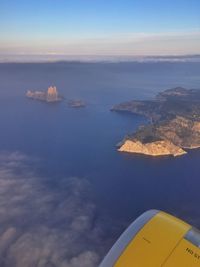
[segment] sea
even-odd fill
[[[97,266],[97,264],[127,226],[141,214],[150,209],[159,209],[170,213],[190,223],[196,227],[200,227],[200,149],[192,150],[185,155],[178,157],[152,157],[118,152],[116,146],[126,135],[132,133],[141,125],[149,123],[144,117],[127,113],[111,112],[112,105],[134,99],[152,99],[158,92],[179,86],[200,89],[200,62],[84,62],[70,62],[34,63],[0,63],[0,156],[2,173],[0,177],[1,184],[0,197],[8,203],[0,206],[2,210],[7,204],[5,212],[1,214],[6,220],[0,220],[1,236],[7,231],[8,224],[17,231],[20,227],[20,234],[15,235],[6,247],[3,255],[7,260],[0,266],[66,266]],[[34,260],[29,256],[30,265],[23,264],[17,254],[26,255],[19,244],[21,238],[30,233],[39,231],[38,240],[41,233],[38,229],[48,228],[48,235],[44,235],[43,239],[51,235],[53,230],[62,231],[62,235],[67,234],[72,224],[69,225],[67,220],[69,213],[72,219],[79,217],[81,222],[73,224],[73,230],[77,238],[78,233],[90,235],[95,224],[101,223],[97,231],[102,233],[94,236],[97,240],[89,240],[88,235],[84,240],[81,248],[77,249],[74,240],[74,250],[68,254],[68,242],[64,239],[59,239],[66,251],[66,257],[56,257],[62,260],[50,264],[50,260],[40,265],[33,265]],[[51,85],[57,87],[58,91],[65,99],[59,103],[47,103],[29,99],[25,97],[26,90],[46,90]],[[95,247],[95,257],[81,264],[73,261],[74,257],[80,259],[85,250],[84,245],[91,253],[91,247]],[[67,104],[67,100],[83,100],[87,106],[83,108],[70,108]],[[84,201],[88,203],[87,196],[92,209],[82,207]],[[70,191],[71,183],[75,184],[72,198]],[[52,215],[59,210],[66,211],[62,216],[58,214]],[[64,207],[59,201],[62,194],[62,200],[67,199]],[[78,205],[77,200],[81,194],[85,194]],[[58,222],[54,217],[54,223],[50,224],[53,216],[59,218]],[[81,181],[84,181],[84,187],[80,191]],[[29,239],[29,246],[36,247]],[[15,215],[16,208],[20,208],[20,212]],[[41,254],[34,254],[36,258],[41,258]],[[75,197],[76,201],[69,208],[69,203],[73,202]],[[13,206],[12,214],[6,215]],[[54,253],[61,248],[53,247]],[[38,215],[29,221],[28,217],[33,218],[34,213]],[[2,189],[6,183],[6,188],[2,193]],[[87,224],[85,219],[93,221]],[[82,225],[87,228],[79,230]],[[24,188],[16,192],[16,188]],[[12,244],[16,249],[14,254]],[[59,182],[65,180],[64,185]],[[21,209],[26,205],[26,210]],[[108,239],[107,243],[102,240]],[[37,191],[35,181],[37,181]]]

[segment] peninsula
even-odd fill
[[[45,93],[45,91],[36,91],[28,90],[26,94],[27,97],[32,99],[48,102],[57,102],[62,100],[62,97],[60,96],[59,95],[56,87],[54,86],[50,86]]]
[[[125,137],[118,145],[118,150],[123,152],[136,153],[154,156],[170,155],[177,156],[186,154],[189,149],[200,148],[200,90],[196,89],[187,89],[180,87],[166,90],[158,94],[153,100],[133,101],[122,103],[115,106],[110,110],[120,112],[129,112],[145,116],[149,119],[149,124],[142,126],[140,126],[136,132]]]

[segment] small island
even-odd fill
[[[81,108],[86,107],[86,103],[84,101],[80,100],[71,100],[69,101],[68,102],[68,106],[72,108]]]
[[[54,86],[50,86],[45,93],[45,91],[37,91],[28,90],[26,94],[26,97],[37,100],[41,101],[50,102],[58,102],[62,100],[63,98],[59,95],[56,87]]]
[[[187,153],[187,150],[198,148],[200,147],[200,90],[196,89],[186,89],[178,86],[177,88],[169,89],[158,94],[153,100],[133,101],[122,103],[114,106],[111,110],[119,112],[130,112],[136,114],[142,115],[149,119],[149,124],[142,126],[134,133],[125,137],[118,145],[118,150],[122,152],[135,153],[153,156],[171,155],[175,156],[179,156]]]

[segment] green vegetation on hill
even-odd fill
[[[190,89],[190,90],[179,87],[167,90],[158,94],[153,100],[139,101],[132,101],[119,104],[115,106],[110,110],[122,112],[126,111],[137,114],[143,115],[150,119],[150,123],[145,126],[141,126],[136,132],[126,138],[130,140],[137,140],[145,144],[162,140],[171,142],[171,143],[182,148],[195,148],[200,147],[200,90],[194,89]]]

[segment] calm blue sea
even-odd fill
[[[169,157],[155,158],[124,154],[118,153],[115,146],[127,133],[131,133],[140,125],[146,122],[145,118],[138,116],[111,112],[110,109],[113,105],[126,100],[135,99],[146,99],[154,97],[157,92],[170,88],[178,86],[189,88],[200,88],[200,63],[115,63],[98,63],[60,62],[61,63],[9,64],[0,64],[0,151],[18,151],[34,159],[32,166],[32,171],[45,178],[46,187],[56,187],[57,181],[63,177],[81,177],[90,181],[98,212],[109,216],[116,222],[122,221],[128,224],[144,211],[150,209],[161,209],[176,215],[200,228],[200,150],[194,150],[184,156],[175,158]],[[48,104],[24,98],[27,89],[46,90],[49,85],[55,85],[63,96],[67,99],[81,99],[87,102],[87,107],[82,109],[73,109],[68,107],[66,101],[56,104]]]

